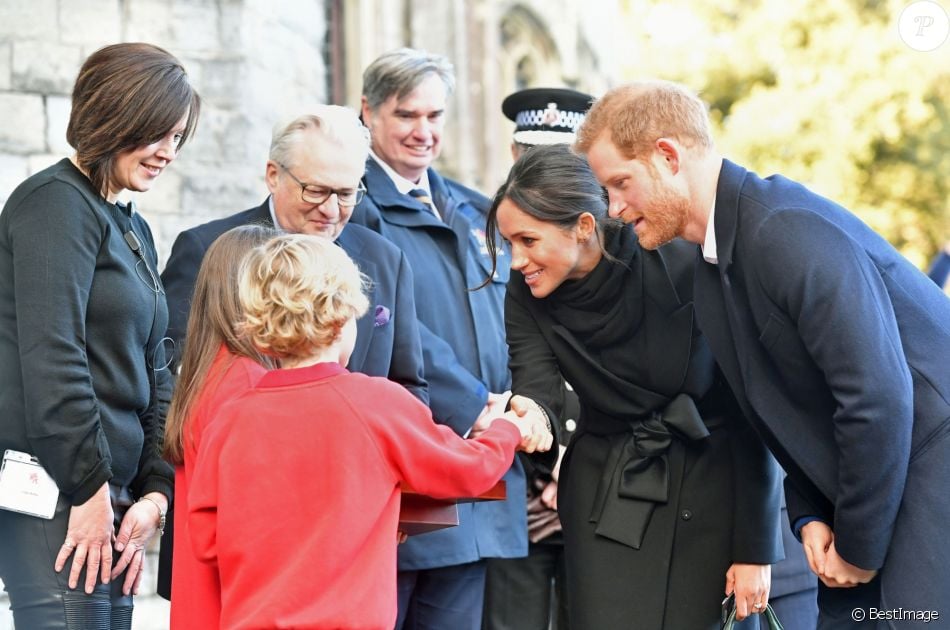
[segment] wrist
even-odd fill
[[[551,421],[546,411],[543,406],[536,402],[537,401],[532,400],[535,406],[543,418],[545,422],[546,428],[548,432],[553,434]]]
[[[159,536],[163,535],[166,523],[167,505],[167,499],[159,493],[151,493],[141,497],[136,501],[140,503],[144,502],[152,504],[158,510],[158,520],[157,527]]]

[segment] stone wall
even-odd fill
[[[152,226],[163,262],[175,236],[181,229],[255,205],[264,199],[263,172],[273,121],[300,112],[310,105],[326,101],[326,71],[323,52],[326,32],[325,11],[322,1],[304,0],[4,0],[0,5],[0,203],[21,180],[72,152],[65,139],[72,85],[83,59],[103,45],[120,41],[146,41],[164,47],[182,61],[204,101],[197,134],[146,195],[131,195]]]

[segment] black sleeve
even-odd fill
[[[509,349],[509,366],[512,377],[512,394],[530,398],[544,409],[550,420],[556,440],[560,441],[560,419],[564,411],[566,390],[557,359],[543,335],[536,320],[519,296],[523,282],[519,275],[517,281],[520,286],[513,286],[515,282],[509,282],[505,300],[505,322],[507,341]],[[558,448],[553,448],[548,452],[531,454],[532,461],[538,469],[547,473],[554,467],[558,454]]]
[[[14,277],[17,332],[24,398],[26,432],[31,449],[73,505],[83,504],[112,476],[110,451],[100,420],[99,408],[87,359],[85,317],[98,254],[104,238],[104,230],[80,193],[66,187],[47,185],[35,191],[18,206],[10,224]]]

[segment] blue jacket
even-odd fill
[[[864,569],[882,569],[882,601],[907,608],[914,591],[935,597],[928,608],[950,605],[950,550],[943,531],[950,520],[950,495],[947,491],[950,447],[950,301],[931,281],[849,211],[778,175],[765,180],[724,159],[718,185],[714,219],[719,265],[697,261],[695,305],[701,328],[746,413],[787,472],[786,491],[790,519],[814,514],[833,526],[836,548],[844,559]]]
[[[950,278],[950,254],[945,251],[941,251],[933,261],[929,271],[928,275],[938,286],[942,288],[946,285],[948,276]]]
[[[510,388],[503,311],[505,286],[508,280],[510,259],[506,252],[499,256],[497,274],[485,288],[471,291],[486,280],[492,268],[484,246],[484,230],[489,201],[482,195],[428,170],[432,197],[444,220],[439,220],[421,202],[401,193],[373,158],[369,158],[364,180],[368,193],[354,211],[351,222],[360,223],[383,235],[405,253],[415,276],[415,295],[431,409],[437,421],[463,435],[469,430],[487,401],[487,392],[503,392]],[[490,557],[521,557],[527,554],[527,535],[524,474],[518,459],[505,477],[508,497],[505,502],[463,503],[459,505],[459,526],[410,538],[399,550],[399,570],[414,570],[456,565]]]
[[[377,235],[362,227],[347,225],[336,241],[357,264],[361,271],[373,280],[369,293],[370,309],[357,322],[357,341],[348,366],[351,371],[388,378],[404,386],[423,402],[428,402],[413,296],[413,278],[405,257],[399,251]],[[177,238],[162,276],[169,309],[168,336],[175,340],[178,357],[185,339],[187,321],[197,273],[205,253],[215,239],[227,230],[240,225],[257,224],[274,227],[266,200],[261,206],[184,231]],[[387,309],[389,318],[375,318],[377,305]]]

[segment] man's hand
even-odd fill
[[[876,576],[877,571],[862,569],[845,561],[836,551],[833,532],[827,524],[820,521],[811,521],[802,528],[801,533],[804,549],[810,568],[826,586],[833,588],[848,588],[869,582]]]
[[[848,588],[869,582],[877,575],[877,571],[862,569],[849,563],[838,555],[833,541],[827,551],[824,572],[818,576],[826,586],[833,588]]]
[[[801,528],[801,537],[804,550],[810,569],[819,577],[824,573],[827,560],[827,554],[834,537],[831,528],[825,523],[821,521],[811,521]]]
[[[511,392],[507,391],[499,394],[490,392],[485,407],[483,408],[469,432],[468,437],[472,438],[477,437],[487,429],[495,418],[501,417],[505,410],[511,397]]]

